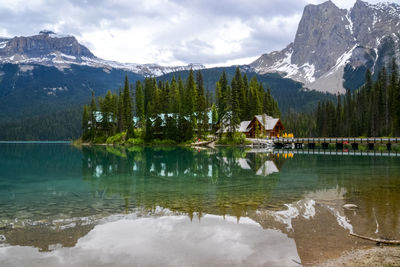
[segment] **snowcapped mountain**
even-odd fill
[[[381,3],[374,5],[358,0],[350,10],[339,8],[330,1],[317,5],[309,5],[305,7],[301,20],[298,27],[294,42],[289,44],[285,49],[263,55],[250,65],[259,73],[270,73],[277,72],[288,78],[304,83],[305,87],[319,91],[335,93],[344,93],[345,89],[355,89],[363,83],[366,69],[377,70],[389,62],[395,56],[399,63],[400,55],[400,48],[399,44],[400,34],[400,5],[393,3]]]
[[[58,35],[51,31],[42,31],[37,35],[26,37],[15,37],[11,39],[4,38],[0,38],[0,63],[25,64],[37,64],[45,66],[54,66],[61,70],[68,68],[72,65],[77,65],[101,68],[107,73],[112,69],[119,69],[147,76],[160,76],[172,72],[192,69],[196,70],[206,68],[200,64],[190,64],[186,66],[178,66],[168,67],[152,64],[119,63],[119,62],[104,60],[95,56],[84,46],[79,43],[74,36],[64,35]]]

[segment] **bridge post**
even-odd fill
[[[388,151],[391,151],[391,143],[387,143],[386,146]]]
[[[311,149],[315,149],[315,143],[308,143],[308,148]]]
[[[295,148],[297,149],[301,149],[302,147],[302,143],[295,143]]]
[[[374,143],[368,143],[368,149],[370,150],[374,150]]]
[[[326,142],[322,143],[322,148],[324,149],[328,149],[329,147],[329,143],[324,143]]]

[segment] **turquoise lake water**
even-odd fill
[[[0,148],[0,262],[8,265],[57,266],[62,262],[70,262],[71,266],[90,264],[100,264],[125,266],[123,261],[116,263],[118,253],[130,255],[131,259],[142,265],[186,265],[193,260],[193,265],[268,265],[285,266],[312,263],[339,256],[346,250],[370,247],[369,243],[348,236],[352,232],[378,238],[400,239],[400,158],[398,154],[380,155],[349,155],[340,151],[338,155],[299,154],[294,151],[266,151],[232,148],[201,150],[180,147],[148,148],[137,147],[127,148],[102,146],[77,148],[65,143],[1,143]],[[95,256],[101,251],[113,251],[116,247],[120,248],[102,259]],[[359,208],[352,210],[344,209],[343,204],[355,204]],[[70,255],[82,255],[73,261]]]

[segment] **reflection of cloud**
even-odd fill
[[[187,216],[171,216],[136,218],[124,218],[97,226],[88,234],[79,240],[75,248],[60,248],[48,253],[39,253],[36,249],[28,247],[16,247],[0,248],[0,264],[7,266],[19,265],[40,266],[44,263],[50,266],[107,266],[117,264],[121,266],[131,266],[132,264],[144,266],[208,266],[212,265],[225,266],[239,265],[258,266],[297,266],[294,261],[300,261],[294,241],[278,231],[261,229],[260,225],[248,218],[242,218],[238,224],[236,218],[210,215],[205,215],[200,222],[195,220],[191,222]]]

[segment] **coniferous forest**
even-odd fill
[[[284,119],[284,123],[287,130],[294,133],[296,137],[357,137],[361,136],[370,137],[395,136],[400,136],[400,81],[396,61],[393,59],[389,68],[384,67],[378,72],[376,80],[373,80],[371,71],[367,69],[366,76],[366,83],[360,88],[352,93],[348,90],[345,95],[338,95],[336,102],[328,101],[320,102],[316,110],[310,113],[299,113],[289,112]]]
[[[210,133],[215,133],[221,118],[227,118],[232,127],[233,132],[228,133],[232,138],[235,134],[235,130],[242,120],[250,120],[254,115],[265,113],[271,116],[280,117],[279,105],[272,96],[269,89],[265,90],[255,76],[250,80],[237,68],[234,76],[229,83],[224,71],[216,85],[215,96],[211,96],[209,91],[205,88],[202,74],[200,70],[195,73],[191,70],[188,77],[184,82],[180,77],[173,77],[171,81],[158,81],[154,78],[146,78],[143,82],[137,81],[135,85],[131,85],[126,76],[123,88],[117,93],[107,92],[106,96],[96,98],[93,93],[90,105],[84,105],[82,119],[82,141],[98,143],[128,141],[133,144],[150,143],[154,140],[166,140],[170,142],[181,143],[195,138],[204,138]],[[211,100],[215,98],[215,103]]]

